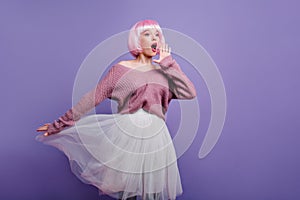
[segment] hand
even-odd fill
[[[39,127],[36,131],[41,132],[43,132],[48,130],[49,124],[44,124],[44,125]],[[47,136],[50,134],[47,132],[42,135]]]
[[[164,43],[160,46],[159,51],[160,49],[159,58],[158,60],[154,59],[153,62],[155,62],[159,64],[163,59],[171,54],[171,48],[167,45],[169,44]]]

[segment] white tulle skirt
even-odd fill
[[[140,199],[159,199],[161,200],[174,199],[182,193],[182,189],[180,177],[177,165],[177,158],[170,134],[164,120],[139,108],[139,110],[132,114],[100,114],[90,115],[83,118],[76,122],[76,125],[65,129],[59,133],[45,137],[41,134],[36,137],[37,140],[45,144],[54,146],[63,152],[68,157],[72,171],[77,177],[85,183],[95,185],[99,190],[99,195],[106,194],[118,199],[125,199],[136,195]]]

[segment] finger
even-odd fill
[[[46,131],[48,129],[46,128],[39,128],[35,131]]]
[[[39,131],[44,131],[48,129],[48,125],[44,125],[40,127],[36,130]]]
[[[164,51],[167,52],[167,47],[169,46],[165,43],[164,47]]]
[[[165,44],[163,44],[162,47],[162,52],[166,51],[165,50]]]
[[[167,43],[166,46],[166,52],[169,52],[169,47]]]
[[[165,43],[162,43],[161,46],[160,50],[163,52],[164,50]]]
[[[50,134],[47,132],[42,135],[47,136]]]

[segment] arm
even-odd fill
[[[110,96],[113,90],[114,81],[115,77],[114,71],[114,67],[112,67],[108,72],[104,78],[100,80],[96,87],[92,90],[85,94],[76,105],[67,111],[64,115],[60,117],[52,123],[48,124],[47,123],[48,127],[47,131],[48,135],[54,134],[59,132],[65,128],[66,127],[71,126],[75,124],[75,121],[79,120],[80,118],[94,107],[100,103],[106,98],[110,97],[112,96]]]
[[[190,80],[184,73],[179,66],[177,62],[173,59],[171,55],[168,55],[168,56],[162,59],[159,64],[163,70],[164,74],[169,78],[170,88],[170,89],[173,94],[173,99],[191,99],[197,96],[196,91],[194,85]]]

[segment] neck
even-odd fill
[[[139,63],[145,65],[151,65],[152,63],[152,57],[145,56],[144,54],[139,54],[139,56],[135,59],[137,63]]]

